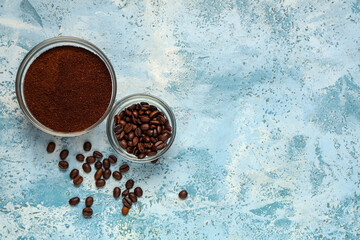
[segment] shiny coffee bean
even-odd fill
[[[122,173],[128,172],[129,170],[129,166],[126,164],[124,164],[120,166],[119,171]]]
[[[98,169],[102,168],[102,163],[100,161],[96,161],[95,166],[96,169]]]
[[[90,142],[89,143],[88,141],[84,143],[83,147],[84,151],[90,151],[92,146]]]
[[[55,143],[54,142],[50,142],[47,146],[47,152],[49,153],[53,153],[56,147]]]
[[[73,179],[73,184],[76,185],[80,185],[83,181],[83,177],[79,175],[77,176]]]
[[[86,158],[86,162],[90,164],[94,163],[96,161],[95,157],[91,156],[89,156]]]
[[[94,151],[93,154],[93,155],[96,159],[100,159],[104,156],[103,155],[102,153],[98,151]]]
[[[134,192],[137,197],[141,197],[143,195],[143,191],[140,187],[136,187],[134,190]]]
[[[89,217],[92,216],[93,212],[93,210],[89,207],[87,207],[83,209],[82,213],[85,217]]]
[[[146,116],[142,116],[140,119],[142,123],[146,123],[150,122],[150,117]]]
[[[70,152],[66,149],[65,149],[61,151],[60,154],[60,158],[61,160],[65,160],[67,157],[69,153]]]
[[[136,128],[135,131],[135,135],[138,137],[140,137],[142,133],[141,129],[140,128]]]
[[[140,153],[138,156],[139,159],[144,159],[146,156],[146,154],[144,153]]]
[[[143,143],[138,143],[137,148],[138,146],[138,148],[141,153],[145,152],[145,148]]]
[[[186,199],[188,195],[187,191],[185,190],[183,190],[179,192],[179,198],[184,199]]]
[[[103,169],[101,168],[99,168],[96,172],[94,176],[95,180],[98,180],[102,177],[103,173]]]
[[[109,179],[111,175],[111,170],[110,169],[106,169],[103,173],[103,178],[105,179]]]
[[[150,162],[154,164],[158,162],[158,159],[154,160]]]
[[[131,189],[134,185],[134,180],[131,179],[127,181],[125,185],[127,189]]]
[[[66,161],[60,161],[58,164],[59,167],[64,170],[68,168],[69,166],[68,162]]]
[[[129,208],[125,206],[123,206],[122,211],[122,213],[124,216],[128,214],[129,210]]]
[[[158,116],[160,113],[160,111],[156,110],[154,111],[149,114],[150,119],[151,118],[154,118]]]
[[[105,186],[106,182],[104,179],[98,179],[100,180],[96,180],[96,185],[98,188],[103,187]]]
[[[115,187],[113,191],[113,194],[114,198],[119,198],[119,197],[121,193],[121,189],[119,187]]]
[[[80,198],[78,197],[73,197],[75,198],[71,198],[69,201],[69,203],[71,206],[75,206],[76,205],[80,202]]]
[[[129,133],[132,129],[132,127],[133,127],[131,123],[127,123],[124,128],[125,133]],[[128,120],[127,122],[129,122]]]
[[[121,180],[122,178],[122,174],[120,172],[116,171],[114,171],[112,175],[114,179],[115,178],[117,180]]]
[[[128,197],[124,197],[122,201],[124,206],[129,207],[127,208],[131,208],[132,202],[130,198]]]
[[[157,154],[157,152],[155,151],[150,151],[150,152],[146,154],[149,156],[153,156]]]
[[[116,124],[114,128],[115,135],[116,134],[122,133],[120,132],[123,131],[123,126],[120,124]]]
[[[120,141],[119,140],[119,144],[121,148],[126,149],[127,147],[127,141],[124,139]]]
[[[85,201],[86,208],[87,207],[91,207],[93,203],[94,200],[93,197],[87,197]]]
[[[143,139],[144,144],[145,143],[149,143],[151,140],[152,139],[148,136],[144,136]]]
[[[82,166],[83,171],[87,173],[91,172],[91,167],[88,163],[84,163]]]
[[[146,131],[147,130],[150,128],[150,125],[146,123],[147,124],[142,124],[140,127],[142,131]]]
[[[136,202],[137,202],[137,195],[136,197],[135,193],[131,192],[130,194],[129,192],[129,197],[133,203]]]
[[[134,132],[130,132],[128,135],[128,140],[132,141],[135,136],[135,133]]]
[[[122,195],[123,197],[128,195],[129,194],[129,190],[127,188],[126,190],[122,192]]]
[[[104,159],[102,164],[104,165],[102,166],[106,169],[109,169],[110,167],[110,163],[109,159]]]
[[[73,169],[70,173],[70,178],[73,179],[77,176],[79,175],[79,170],[77,169]]]
[[[77,154],[76,156],[76,160],[80,162],[83,162],[85,158],[84,155],[80,154]]]
[[[133,146],[136,146],[139,142],[139,138],[138,137],[134,137],[132,141],[133,141]]]
[[[113,155],[110,155],[109,158],[108,158],[111,164],[115,164],[117,161],[117,157]]]

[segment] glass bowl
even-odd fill
[[[39,129],[49,134],[57,136],[69,137],[78,136],[90,131],[98,125],[104,120],[111,110],[113,106],[116,96],[117,89],[115,72],[109,60],[101,50],[91,43],[79,38],[73,37],[56,37],[44,41],[40,43],[30,50],[21,63],[17,73],[15,86],[16,90],[17,99],[22,110],[31,123]],[[110,74],[112,83],[112,92],[109,104],[106,110],[103,115],[98,121],[88,128],[81,131],[75,132],[61,132],[55,131],[47,127],[42,124],[32,115],[27,106],[24,96],[24,81],[27,71],[34,60],[43,53],[52,48],[61,46],[69,46],[80,47],[89,51],[97,55],[105,64]]]
[[[146,94],[134,94],[124,98],[117,102],[111,111],[108,118],[107,123],[107,133],[108,139],[111,145],[116,152],[124,158],[131,161],[136,162],[149,162],[157,159],[164,155],[169,149],[174,141],[176,134],[176,123],[175,116],[171,109],[165,102],[158,98],[154,96]],[[169,122],[169,124],[172,128],[172,134],[167,143],[168,145],[164,148],[158,151],[156,155],[152,156],[147,156],[142,159],[138,159],[137,156],[128,153],[125,149],[121,148],[119,144],[115,134],[113,130],[114,126],[114,117],[120,113],[124,109],[131,106],[132,104],[136,104],[142,102],[146,102],[158,108],[158,110],[164,113],[165,117]]]

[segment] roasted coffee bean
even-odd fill
[[[143,195],[143,191],[140,187],[136,187],[134,190],[134,192],[137,197],[141,197]]]
[[[84,151],[90,151],[92,146],[90,142],[89,143],[88,141],[84,143],[83,147]]]
[[[125,173],[125,172],[129,171],[129,166],[126,164],[124,164],[120,166],[119,170],[121,173]]]
[[[147,124],[142,124],[140,127],[142,131],[145,131],[149,129],[150,128],[149,124],[145,123]]]
[[[133,154],[133,148],[132,147],[128,147],[127,146],[126,151],[131,154],[132,152]]]
[[[123,130],[120,134],[116,135],[116,137],[118,141],[124,138],[125,134],[125,133]]]
[[[80,202],[80,198],[78,197],[73,197],[75,198],[71,198],[69,201],[69,203],[71,206],[75,206],[76,205]]]
[[[83,209],[82,213],[85,217],[89,217],[92,216],[93,212],[93,210],[89,207],[87,207]]]
[[[117,124],[116,126],[115,124],[114,130],[115,134],[120,134],[123,130],[123,126],[121,124]]]
[[[157,154],[157,152],[155,151],[149,151],[151,152],[147,153],[147,156],[153,156]]]
[[[150,119],[151,118],[154,118],[158,116],[160,113],[160,111],[156,110],[154,111],[149,114]]]
[[[59,162],[58,165],[60,168],[64,170],[68,168],[69,166],[68,162],[63,160]]]
[[[156,125],[150,125],[150,129],[153,129],[151,130],[156,129]]]
[[[98,169],[102,168],[102,163],[100,161],[96,161],[95,166],[96,169]]]
[[[139,138],[138,137],[134,137],[133,140],[133,146],[136,146],[138,144],[139,140]]]
[[[166,130],[167,130],[171,132],[171,130],[172,130],[170,125],[166,125]]]
[[[120,120],[120,124],[123,126],[125,126],[127,124],[125,120]]]
[[[125,185],[127,189],[131,189],[134,185],[134,180],[131,179],[127,181]]]
[[[140,117],[139,116],[138,111],[133,111],[133,116],[136,118]]]
[[[145,154],[147,155],[153,150],[150,149],[145,149]]]
[[[132,111],[128,110],[130,109],[125,109],[125,114],[129,116],[133,115],[132,114]]]
[[[158,138],[159,140],[164,142],[170,137],[168,133],[165,133],[158,136]]]
[[[131,117],[132,118],[132,122],[133,124],[137,124],[137,120],[133,114]]]
[[[102,164],[104,165],[102,166],[106,169],[109,169],[110,167],[110,163],[109,159],[104,159]]]
[[[129,210],[129,208],[125,206],[123,206],[122,210],[122,214],[125,216],[128,214]]]
[[[126,190],[122,192],[122,195],[123,197],[128,195],[129,194],[129,190],[127,188]]]
[[[103,169],[101,168],[99,168],[96,172],[94,176],[95,180],[99,180],[103,174]]]
[[[83,162],[85,158],[84,155],[80,154],[77,154],[76,156],[76,160],[80,162]]]
[[[117,157],[113,155],[110,155],[109,158],[108,158],[111,164],[115,164],[117,161]]]
[[[161,126],[157,126],[156,130],[157,130],[158,135],[160,135],[162,132],[162,127]]]
[[[149,136],[144,136],[143,138],[143,142],[148,143],[152,140],[151,139]]]
[[[138,146],[138,148],[141,153],[145,152],[144,144],[142,143],[138,143],[137,148]]]
[[[149,137],[153,136],[154,130],[147,130],[146,133],[148,137],[149,135]],[[150,139],[149,140],[150,142]]]
[[[184,199],[186,199],[188,195],[187,191],[185,190],[183,190],[179,192],[179,198]]]
[[[131,192],[130,194],[129,192],[129,197],[133,203],[136,202],[137,202],[137,195],[136,197],[135,193]]]
[[[96,185],[98,188],[103,187],[105,186],[106,182],[104,179],[100,179],[96,180]]]
[[[158,137],[157,129],[155,128],[153,131],[153,137]]]
[[[119,197],[121,193],[121,189],[119,187],[115,187],[113,191],[113,194],[114,198],[119,198]]]
[[[73,179],[73,184],[76,185],[80,185],[83,181],[83,177],[79,175],[77,176]]]
[[[87,173],[91,172],[91,167],[88,163],[84,163],[82,166],[83,171]]]
[[[148,149],[151,149],[154,144],[150,142],[151,143],[144,143],[144,147]]]
[[[110,169],[106,169],[103,173],[103,178],[105,179],[109,179],[111,175],[111,170]]]
[[[141,106],[146,105],[150,105],[146,102],[140,102],[140,105],[143,105]]]
[[[150,162],[154,164],[158,162],[158,159],[154,160]]]
[[[123,139],[123,141],[122,139],[119,143],[122,148],[125,149],[127,148],[127,141]]]
[[[79,175],[79,170],[77,169],[73,169],[70,173],[70,178],[73,179],[77,176]]]
[[[96,159],[100,159],[104,156],[103,155],[102,153],[98,151],[94,151],[93,154],[93,155]]]
[[[136,128],[135,131],[134,131],[136,136],[139,137],[141,136],[142,132],[140,128]]]
[[[163,143],[161,144],[157,146],[156,145],[156,150],[160,150],[166,147],[168,145],[165,143]]]
[[[140,153],[137,157],[139,158],[137,159],[142,159],[146,157],[146,153]]]
[[[145,113],[147,115],[149,115],[151,112],[151,110],[146,110]]]
[[[128,141],[127,143],[128,147],[133,147],[133,142],[132,141]]]
[[[129,133],[132,129],[132,124],[131,123],[127,123],[124,128],[125,133]]]
[[[55,143],[54,142],[50,142],[47,146],[47,152],[49,153],[53,153],[56,147]]]
[[[85,203],[86,207],[91,207],[94,201],[93,197],[87,197],[85,201]]]
[[[134,132],[130,132],[128,135],[128,140],[133,140],[135,136],[135,133]]]
[[[122,111],[119,115],[120,119],[124,119],[123,118],[125,115],[125,111]]]
[[[142,123],[146,123],[150,122],[150,117],[146,116],[142,116],[141,118],[140,116],[140,119]]]
[[[127,123],[131,121],[131,118],[127,116],[126,118],[125,116],[125,120]],[[126,125],[125,124],[125,126],[126,126]]]
[[[161,114],[159,117],[159,121],[163,124],[164,124],[166,120]]]
[[[124,206],[129,207],[127,208],[131,208],[132,202],[130,198],[128,197],[124,197],[122,201]]]
[[[117,180],[121,180],[122,178],[122,174],[118,171],[114,171],[112,175],[114,179],[115,178]]]
[[[61,151],[60,154],[60,158],[61,160],[65,160],[67,157],[69,153],[69,151],[65,149]]]
[[[157,120],[151,120],[150,123],[152,125],[160,125],[160,122]]]
[[[152,143],[156,143],[158,141],[157,138],[151,137],[150,139]]]
[[[89,156],[86,158],[86,162],[90,164],[94,163],[96,160],[97,159],[93,156]]]
[[[159,141],[155,143],[154,146],[157,147],[162,144],[164,143],[161,141]]]

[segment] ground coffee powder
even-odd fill
[[[27,106],[34,117],[42,124],[55,131],[62,132],[75,132],[84,130],[94,124],[102,117],[106,110],[110,101],[112,92],[112,84],[110,74],[104,62],[95,54],[85,49],[79,47],[65,46],[53,48],[43,53],[31,64],[26,74],[24,82],[24,95]]]

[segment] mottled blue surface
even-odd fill
[[[100,1],[78,0],[74,1],[0,0],[0,239],[345,239],[360,239],[360,166],[359,161],[360,137],[360,0],[343,1],[285,0],[280,1],[210,0],[178,0],[154,1],[107,0]],[[110,154],[112,150],[107,140],[104,123],[86,135],[74,138],[57,138],[43,133],[31,125],[19,108],[16,100],[14,82],[18,66],[28,51],[39,42],[51,37],[71,35],[86,39],[101,48],[113,63],[118,80],[118,99],[133,93],[142,92],[154,94],[165,100],[174,110],[178,124],[177,139],[168,154],[157,164],[130,164],[131,170],[125,177],[132,177],[144,190],[144,196],[127,217],[122,217],[120,200],[113,200],[112,187],[125,184],[112,181],[104,188],[99,190],[94,186],[92,174],[87,175],[81,187],[75,189],[69,179],[69,171],[61,172],[57,166],[59,152],[64,146],[70,149],[70,167],[81,167],[74,157],[80,151],[85,140],[90,140],[95,148]],[[95,196],[93,219],[84,219],[81,215],[83,201],[76,207],[69,207],[68,199],[76,195],[83,199],[89,195]],[[58,146],[54,154],[48,156],[44,146],[52,139]],[[189,195],[186,201],[179,200],[177,194],[182,189],[188,189]]]

